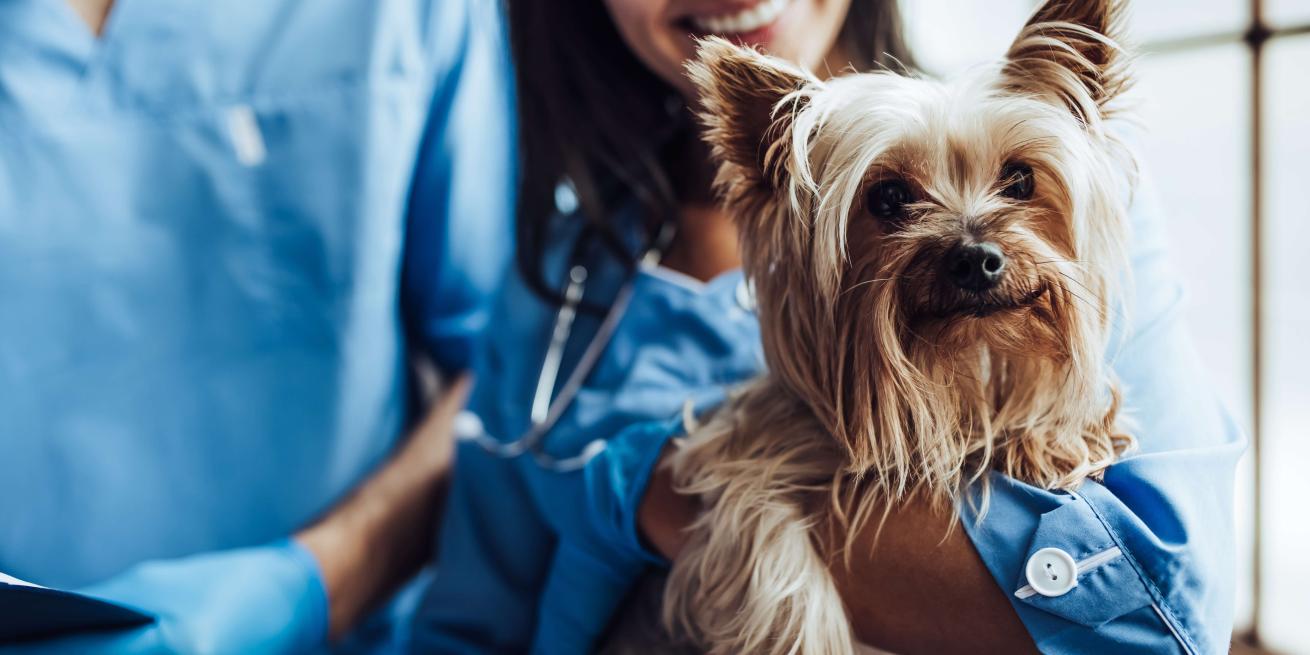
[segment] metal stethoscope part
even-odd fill
[[[550,342],[542,363],[532,401],[530,416],[531,426],[515,440],[500,441],[486,433],[481,420],[473,412],[463,411],[456,417],[455,433],[460,439],[474,442],[490,454],[507,459],[529,454],[541,468],[557,472],[568,472],[580,469],[594,456],[605,449],[606,441],[602,438],[594,439],[575,455],[563,457],[552,456],[544,451],[544,437],[569,407],[580,391],[585,380],[598,362],[626,311],[635,288],[635,276],[631,276],[623,285],[607,311],[597,331],[558,393],[554,393],[563,359],[586,287],[589,271],[584,265],[575,261],[570,268],[562,302],[555,319]],[[676,230],[672,222],[663,225],[655,239],[640,258],[638,265],[644,267],[658,265]]]

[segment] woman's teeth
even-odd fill
[[[702,18],[692,18],[691,22],[696,29],[705,33],[728,34],[738,34],[747,33],[770,25],[780,17],[790,0],[765,0],[750,8],[734,13]]]

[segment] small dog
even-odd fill
[[[703,96],[702,117],[719,169],[715,185],[740,226],[745,272],[754,285],[769,370],[692,431],[672,460],[676,485],[705,503],[665,589],[664,618],[671,630],[713,653],[847,653],[856,645],[828,568],[876,511],[917,495],[955,512],[966,498],[985,512],[987,474],[993,470],[1047,489],[1071,489],[1100,474],[1134,443],[1117,412],[1118,393],[1104,357],[1126,263],[1126,204],[1136,174],[1132,158],[1106,127],[1130,81],[1127,56],[1118,44],[1124,8],[1118,0],[1049,0],[1035,12],[1001,63],[947,83],[879,71],[822,81],[786,62],[711,37],[688,69]],[[965,494],[977,482],[983,494]]]

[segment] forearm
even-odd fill
[[[877,535],[879,510],[873,512],[874,519],[858,533],[853,543],[849,570],[838,558],[831,569],[859,640],[896,653],[1036,652],[1035,646],[1003,590],[997,585],[960,523],[949,511],[934,512],[926,502],[913,500],[898,505],[887,517],[881,533]]]
[[[432,552],[437,514],[443,501],[453,454],[452,424],[456,414],[463,407],[469,384],[463,377],[444,392],[424,420],[390,461],[329,515],[295,536],[318,559],[329,601],[329,636],[340,636],[414,574]]]
[[[1002,652],[1012,653],[1035,652],[1034,644],[1002,590],[996,584],[956,518],[947,513],[933,513],[925,503],[909,502],[897,506],[888,516],[874,550],[877,523],[876,518],[855,537],[849,569],[839,558],[830,566],[858,639],[869,645],[899,653]],[[674,493],[668,467],[660,467],[653,476],[637,517],[643,534],[651,546],[669,559],[675,558],[683,543],[683,530],[698,513],[697,500]]]

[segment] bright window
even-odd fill
[[[1310,34],[1270,40],[1265,57],[1263,117],[1264,241],[1263,403],[1265,408],[1261,446],[1262,470],[1261,601],[1260,634],[1271,647],[1289,652],[1310,653],[1310,515],[1304,491],[1310,457],[1310,278],[1310,116]],[[1310,17],[1309,2],[1302,0],[1302,16]]]
[[[1310,468],[1310,83],[1310,0],[1134,0],[1129,30],[1142,51],[1136,95],[1144,129],[1137,149],[1168,216],[1173,258],[1189,289],[1188,321],[1215,386],[1253,440],[1240,468],[1236,496],[1238,575],[1235,624],[1238,638],[1278,651],[1310,653],[1310,516],[1300,483]],[[946,74],[999,57],[1035,5],[1035,0],[902,0],[912,47],[927,71]]]

